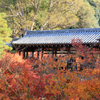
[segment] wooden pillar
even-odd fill
[[[23,51],[23,59],[25,59],[25,51]]]
[[[28,52],[27,51],[25,57],[27,60],[28,56]]]
[[[19,51],[19,55],[21,55],[21,51]]]
[[[55,57],[57,57],[57,48],[55,48]]]
[[[41,61],[43,57],[43,49],[42,47],[41,56]]]
[[[70,46],[68,46],[68,54],[70,54]]]
[[[52,47],[52,57],[54,57],[54,47]]]
[[[39,59],[39,51],[37,51],[37,59]]]
[[[32,53],[32,57],[31,55],[32,59],[34,56],[34,51],[30,52]]]

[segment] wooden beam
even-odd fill
[[[58,54],[70,54],[68,53],[55,53]],[[46,54],[53,54],[51,53],[43,53]]]

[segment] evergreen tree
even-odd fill
[[[8,29],[7,22],[4,18],[6,15],[5,13],[0,13],[0,59],[1,57],[1,56],[4,52],[4,50],[11,50],[11,47],[9,47],[6,45],[5,44],[5,43],[9,43],[11,40],[10,36],[11,34],[11,29],[9,27]]]

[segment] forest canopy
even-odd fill
[[[0,11],[3,12],[7,14],[6,19],[8,23],[8,25],[12,30],[12,37],[20,37],[25,34],[26,29],[31,30],[48,30],[63,29],[80,28],[91,28],[100,27],[100,1],[98,0],[1,0],[0,5]]]

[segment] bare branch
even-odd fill
[[[35,14],[33,18],[33,22],[31,26],[31,30],[33,30],[33,27],[35,24],[36,19],[39,8],[40,4],[41,4],[41,0],[39,0],[39,2],[36,0],[34,2],[34,3],[32,1],[32,4],[34,4],[33,6],[35,7]]]
[[[49,21],[49,19],[47,19],[47,21],[41,26],[40,30],[44,30],[43,29],[47,24]]]
[[[15,15],[6,15],[8,16],[4,18],[11,17],[17,17],[18,15],[19,14]]]

